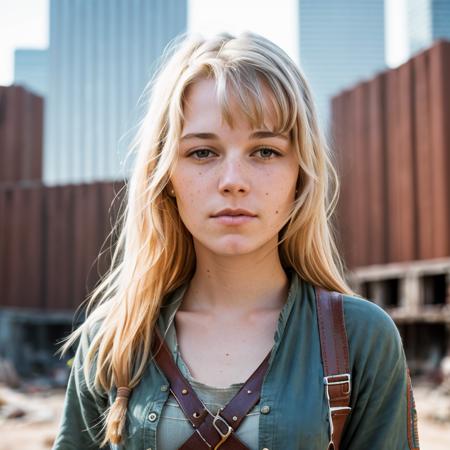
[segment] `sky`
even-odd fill
[[[188,19],[188,30],[201,32],[206,35],[225,30],[236,33],[247,29],[260,33],[272,40],[286,51],[294,60],[298,63],[298,31],[296,25],[298,14],[298,0],[189,0],[190,12]],[[14,48],[47,48],[49,39],[48,30],[49,0],[0,0],[0,85],[8,85],[12,83],[14,74]],[[387,37],[389,41],[386,58],[389,66],[394,67],[405,60],[406,48],[406,42],[402,33],[405,25],[402,21],[401,10],[407,0],[386,0],[386,11],[395,11],[395,15],[389,14],[387,25]]]
[[[222,31],[227,31],[233,33],[238,33],[245,30],[250,30],[265,36],[284,49],[294,61],[298,62],[299,49],[297,28],[298,10],[298,0],[189,0],[188,30],[193,31],[199,31],[206,35]]]
[[[48,12],[49,0],[0,0],[0,85],[7,85],[12,83],[13,79],[14,53],[14,49],[18,47],[23,48],[46,48],[48,45]]]

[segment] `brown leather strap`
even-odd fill
[[[216,416],[212,415],[197,396],[190,384],[183,375],[174,361],[171,353],[160,334],[159,330],[155,327],[153,350],[157,364],[165,374],[170,384],[170,389],[184,413],[196,431],[192,435],[180,448],[184,450],[213,449],[220,448],[224,450],[249,450],[246,446],[240,441],[234,433],[248,413],[259,400],[263,379],[268,367],[270,352],[237,393]]]
[[[351,377],[349,365],[348,342],[345,326],[342,293],[332,292],[316,287],[315,289],[319,330],[325,389],[329,405],[330,431],[330,440],[329,449],[339,450],[340,441],[346,420],[351,411],[350,405],[351,383]]]

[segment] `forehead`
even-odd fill
[[[242,91],[238,91],[227,85],[225,92],[219,88],[215,79],[211,78],[201,78],[188,86],[185,91],[183,104],[184,124],[184,130],[207,124],[225,126],[227,125],[232,128],[248,127],[254,129],[267,129],[273,131],[279,131],[279,117],[275,106],[274,95],[264,83],[260,83],[260,95],[249,95],[247,91],[245,96]]]

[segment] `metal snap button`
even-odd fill
[[[149,421],[154,422],[157,418],[157,414],[155,412],[151,412],[148,417]]]
[[[261,407],[260,411],[262,412],[260,413],[267,414],[270,412],[270,407],[267,405],[263,405],[265,406]]]

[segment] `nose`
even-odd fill
[[[249,192],[250,188],[250,183],[248,170],[245,166],[245,164],[239,156],[230,156],[225,158],[220,166],[219,171],[218,189],[223,194],[245,194]]]

